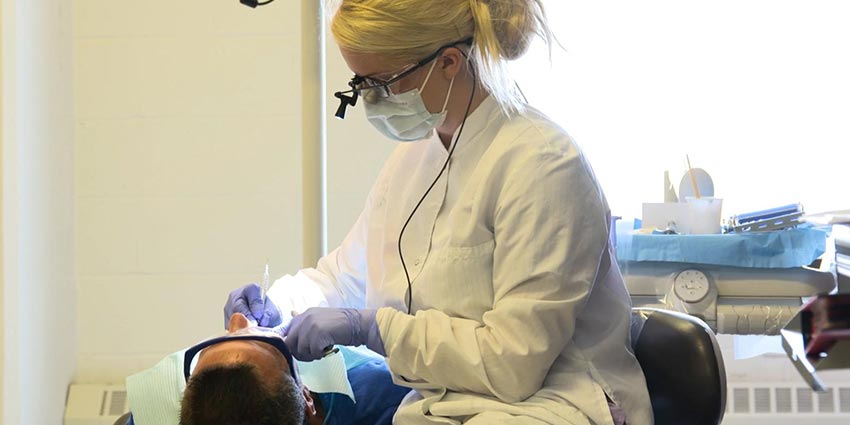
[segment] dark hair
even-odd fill
[[[192,376],[183,395],[180,416],[180,425],[303,425],[305,421],[305,401],[299,386],[291,375],[282,372],[278,383],[271,385],[263,383],[256,368],[249,364],[237,364],[210,368]]]

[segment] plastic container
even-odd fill
[[[681,233],[688,234],[716,234],[721,233],[722,207],[722,198],[706,197],[695,198],[686,196],[685,200],[688,205],[688,215],[682,224]]]

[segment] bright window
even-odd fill
[[[530,102],[563,126],[585,150],[607,195],[613,214],[639,218],[642,203],[663,201],[663,172],[669,169],[675,187],[685,172],[685,154],[690,156],[693,166],[706,169],[714,179],[716,196],[724,198],[723,216],[802,201],[808,213],[850,208],[850,12],[850,2],[801,0],[639,1],[627,0],[605,1],[550,0],[546,2],[551,23],[565,50],[554,47],[551,66],[540,42],[515,66],[514,73]]]

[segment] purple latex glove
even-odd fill
[[[240,313],[246,316],[250,320],[256,321],[259,326],[272,328],[282,323],[281,313],[277,306],[267,297],[261,297],[262,290],[259,285],[255,283],[251,283],[235,290],[230,293],[227,301],[224,307],[224,317],[225,329],[227,329],[229,322],[231,316],[236,313]]]
[[[386,356],[385,351],[376,320],[376,310],[365,310],[346,308],[325,308],[313,307],[294,317],[290,324],[283,329],[283,333],[286,337],[286,343],[295,358],[301,361],[312,361],[322,358],[327,350],[335,345],[357,346],[364,345],[377,353]]]

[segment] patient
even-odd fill
[[[312,392],[302,384],[292,358],[281,337],[268,329],[255,327],[243,314],[231,315],[228,328],[229,336],[208,341],[188,350],[185,357],[196,357],[196,365],[189,376],[187,365],[185,372],[187,383],[180,407],[179,425],[260,425],[383,424],[390,425],[396,409],[409,389],[394,385],[386,364],[381,360],[366,361],[348,370],[348,376],[357,404],[342,394],[319,394]]]
[[[292,358],[287,356],[270,343],[257,340],[226,340],[203,349],[198,356],[196,366],[188,381],[181,405],[180,425],[221,424],[322,424],[325,416],[321,403],[317,403],[312,393],[297,381],[297,372],[291,366]],[[244,315],[234,314],[230,319],[228,331],[231,334],[254,330]],[[281,338],[275,334],[267,333],[270,338]]]

